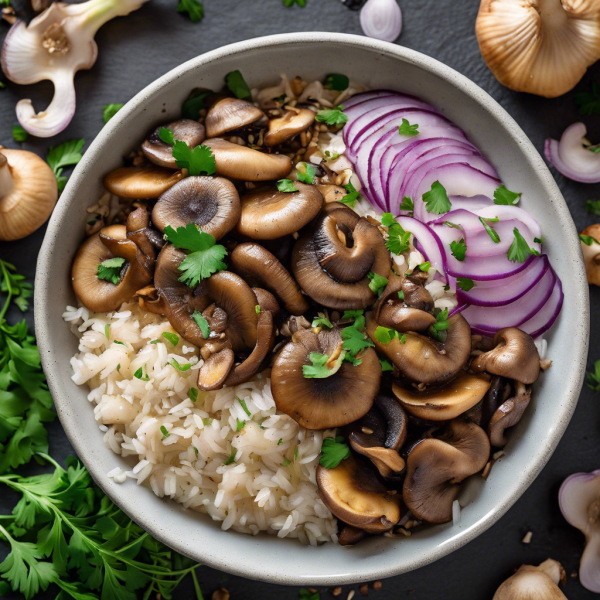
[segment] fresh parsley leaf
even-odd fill
[[[283,5],[287,8],[289,8],[296,4],[300,7],[304,7],[306,4],[306,0],[283,0]]]
[[[302,365],[303,375],[306,378],[327,378],[332,374],[326,365],[329,359],[328,355],[316,352],[312,352],[308,355],[312,365]]]
[[[205,101],[207,97],[213,93],[211,90],[193,90],[191,93],[182,105],[182,117],[193,120],[198,120],[200,111],[206,107]]]
[[[348,206],[354,210],[357,200],[361,198],[361,194],[357,191],[351,182],[349,182],[343,186],[348,193],[339,201]]]
[[[143,367],[139,367],[134,374],[134,377],[143,381],[149,381],[149,377],[148,375],[144,376],[143,371]]]
[[[163,126],[159,131],[159,138],[166,144],[170,146],[174,145],[175,141],[173,132],[169,129]]]
[[[248,408],[246,403],[245,400],[241,399],[240,398],[236,396],[236,398],[240,404],[242,408],[247,415],[248,417],[252,417],[252,414]]]
[[[189,390],[188,394],[191,401],[195,403],[196,402],[198,398],[199,391],[196,387],[191,387]]]
[[[394,371],[393,370],[393,365],[386,359],[379,359],[381,364],[382,372]]]
[[[534,240],[535,243],[542,244],[543,242],[542,238],[539,238],[535,237]]]
[[[427,272],[429,271],[431,267],[431,263],[428,261],[425,262],[418,265],[419,269],[423,272]]]
[[[110,324],[106,324],[104,330],[104,332],[106,339],[110,339]]]
[[[344,357],[344,361],[348,362],[354,366],[358,366],[362,363],[362,359],[358,359],[353,356],[348,352],[347,352]]]
[[[596,215],[600,216],[600,200],[587,200],[585,204],[585,207],[587,211],[595,215]]]
[[[348,310],[344,311],[342,318],[342,320],[352,319],[356,319],[359,317],[364,315],[364,310],[360,309],[356,310]]]
[[[5,83],[0,81],[0,89],[4,89],[6,88],[6,84]]]
[[[293,181],[286,179],[282,179],[277,182],[277,187],[278,191],[284,193],[289,193],[296,192],[299,190],[295,186]]]
[[[82,156],[81,150],[85,142],[82,138],[78,140],[69,140],[55,147],[50,148],[46,156],[46,161],[52,169],[57,179],[58,188],[59,192],[63,190],[67,181],[67,177],[61,175],[64,167],[76,165],[81,160]]]
[[[211,425],[213,421],[213,419],[211,418],[203,418],[202,421],[204,426],[206,427]]]
[[[17,142],[22,142],[26,141],[29,136],[28,132],[20,125],[14,125],[12,131],[13,139]]]
[[[123,342],[118,340],[114,340],[113,343],[115,344],[122,345],[126,347],[128,346]]]
[[[301,588],[299,591],[299,596],[300,600],[320,600],[320,593],[317,591],[312,593],[309,589],[305,588]]]
[[[414,205],[413,201],[410,197],[406,196],[405,196],[399,207],[400,211],[408,211],[409,213],[413,213],[414,209]]]
[[[123,107],[123,103],[111,103],[103,106],[103,123],[105,124]]]
[[[463,262],[466,256],[467,246],[463,237],[458,241],[453,241],[450,243],[451,253],[456,259]]]
[[[369,287],[371,291],[375,294],[379,296],[388,283],[387,279],[373,272],[368,272],[368,279],[370,280]]]
[[[588,387],[596,392],[600,392],[600,360],[596,360],[594,364],[594,370],[590,372],[586,372],[585,377],[585,382]]]
[[[202,20],[204,16],[204,8],[202,4],[199,0],[179,0],[177,10],[180,13],[187,13],[192,22],[198,22]]]
[[[437,180],[431,185],[431,190],[423,194],[423,200],[426,205],[426,211],[430,213],[439,214],[443,214],[449,212],[452,206],[448,198],[445,188]]]
[[[235,463],[235,458],[237,451],[235,448],[232,448],[232,452],[230,456],[224,464],[227,465],[232,464],[234,461]]]
[[[160,428],[160,430],[163,435],[161,441],[171,436],[169,432],[163,424]]]
[[[415,136],[419,134],[418,128],[418,124],[410,124],[408,120],[402,117],[402,122],[399,128],[399,134],[404,136],[411,137]]]
[[[290,459],[284,458],[283,462],[279,464],[284,467],[285,467],[290,465],[291,463]]]
[[[246,421],[244,420],[236,419],[237,423],[236,432],[238,432],[242,430],[246,423]]]
[[[328,162],[333,161],[338,159],[340,155],[339,153],[332,153],[328,150],[327,149],[324,153],[325,160]]]
[[[315,167],[309,163],[304,163],[305,167],[305,173],[300,172],[302,171],[297,171],[297,176],[299,181],[306,184],[313,184],[315,176],[317,171]]]
[[[383,213],[381,221],[384,226],[388,227],[388,237],[385,242],[386,248],[392,253],[398,255],[409,250],[410,246],[410,239],[411,233],[404,230],[400,224],[396,220],[391,213]]]
[[[344,124],[348,121],[348,117],[343,113],[341,105],[331,109],[323,109],[318,112],[316,116],[316,121],[323,123],[330,126],[339,126]]]
[[[260,305],[255,305],[255,310],[256,314],[261,314],[261,312]]]
[[[488,221],[496,222],[492,219],[484,219],[483,217],[479,217],[479,219],[488,234],[494,243],[498,243],[501,241],[499,236],[495,229],[489,225]]]
[[[170,342],[173,346],[177,346],[179,342],[179,336],[171,332],[164,332],[163,331],[162,336]]]
[[[345,442],[345,438],[341,436],[337,436],[334,438],[325,438],[322,443],[321,454],[319,464],[325,468],[330,469],[337,467],[341,462],[349,457],[351,453],[350,448]]]
[[[457,284],[460,289],[464,291],[470,291],[475,285],[474,281],[470,278],[458,277],[457,280]]]
[[[364,316],[360,315],[353,325],[346,327],[342,330],[341,335],[343,342],[342,348],[347,351],[346,356],[354,357],[360,352],[370,347],[374,347],[374,343],[367,337],[363,331],[365,321]],[[351,362],[350,358],[346,359]]]
[[[442,337],[442,332],[447,330],[449,326],[448,317],[448,309],[443,309],[445,310],[439,312],[436,317],[436,321],[428,330],[432,337],[441,342],[446,338]]]
[[[238,69],[227,74],[225,78],[227,88],[239,99],[246,99],[251,97],[251,90]]]
[[[508,190],[503,184],[494,191],[494,203],[498,205],[515,205],[520,201],[521,193],[512,192]]]
[[[327,75],[324,82],[324,87],[331,90],[342,91],[346,90],[349,86],[349,78],[342,74],[332,73]]]
[[[334,328],[331,322],[328,318],[325,317],[324,313],[318,313],[317,317],[313,319],[311,326],[312,327],[325,327],[330,329]]]
[[[216,170],[216,165],[215,158],[210,148],[204,145],[198,146],[191,149],[186,142],[178,140],[173,143],[172,154],[178,167],[187,169],[190,176],[198,176],[204,174],[208,176],[213,175]]]
[[[405,300],[405,297],[404,292],[405,291],[401,290],[397,292],[398,296],[399,299],[403,301]]]
[[[593,83],[590,91],[577,93],[574,95],[575,102],[581,115],[589,115],[600,114],[600,84],[596,83]]]
[[[539,256],[539,252],[529,247],[528,244],[516,227],[513,229],[514,239],[507,253],[508,261],[523,263],[531,255]]]
[[[580,234],[579,237],[580,241],[589,246],[590,246],[594,243],[600,243],[600,242],[591,236]]]
[[[99,264],[97,270],[97,275],[98,279],[105,280],[117,285],[120,283],[120,273],[125,261],[125,259],[121,257],[114,257],[116,258],[109,259]]]
[[[208,339],[211,332],[210,327],[207,320],[199,311],[195,310],[192,317],[197,324],[201,331],[201,333],[204,339]]]
[[[169,364],[174,367],[178,370],[182,372],[184,372],[190,369],[192,365],[190,363],[180,364],[174,357]]]
[[[387,344],[396,338],[400,339],[400,335],[396,330],[382,326],[378,326],[374,332],[374,336],[377,341],[382,344]]]

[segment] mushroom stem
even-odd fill
[[[14,187],[14,182],[8,163],[6,156],[0,151],[0,198],[4,197],[11,193]]]

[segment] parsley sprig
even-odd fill
[[[344,460],[350,456],[350,447],[345,442],[345,438],[342,436],[337,436],[334,438],[325,438],[322,443],[321,454],[319,464],[327,469],[331,469],[336,467]]]
[[[521,193],[512,192],[508,190],[503,184],[494,191],[494,203],[498,205],[515,205],[520,201]]]
[[[50,148],[46,156],[46,161],[55,173],[59,192],[63,190],[69,177],[61,175],[65,167],[76,165],[81,159],[82,155],[81,151],[85,142],[83,138],[78,140],[70,140],[62,143],[55,147]]]
[[[125,259],[121,257],[115,257],[104,261],[98,265],[97,274],[98,279],[109,281],[115,285],[118,285],[120,281],[120,273],[125,261]]]
[[[339,126],[344,124],[348,121],[348,117],[343,113],[342,106],[338,106],[331,109],[323,109],[319,111],[316,115],[316,121],[323,123],[330,126]]]
[[[365,350],[370,347],[374,347],[373,342],[368,338],[364,332],[365,322],[364,314],[360,314],[356,316],[353,324],[343,329],[341,335],[343,342],[342,348],[347,352],[346,359],[351,362],[356,366],[360,363],[360,359],[350,360],[351,358],[355,359],[357,354]]]
[[[577,93],[574,96],[576,104],[581,115],[589,115],[600,114],[600,84],[596,83],[593,83],[590,91]]]
[[[513,228],[514,239],[507,253],[508,260],[521,263],[525,262],[530,255],[539,256],[540,253],[536,250],[530,247],[517,228]]]
[[[426,205],[426,211],[430,213],[439,214],[443,214],[449,212],[452,206],[445,189],[439,181],[434,181],[431,187],[431,190],[423,194],[422,198]]]
[[[586,372],[585,377],[585,382],[588,387],[596,392],[600,392],[600,360],[596,360],[594,364],[593,371]]]
[[[346,90],[349,86],[349,79],[346,75],[334,73],[331,73],[325,77],[324,86],[327,89],[338,91],[342,91]]]
[[[242,74],[239,70],[235,70],[226,75],[225,80],[227,88],[239,99],[247,99],[251,97],[251,91]]]
[[[354,210],[357,200],[361,198],[361,194],[359,193],[351,182],[349,182],[343,186],[347,193],[340,201],[348,206]]]
[[[413,137],[419,134],[418,127],[420,126],[417,124],[410,124],[408,120],[402,117],[402,122],[399,128],[399,134],[405,136],[409,137]]]
[[[105,124],[123,107],[123,103],[111,103],[103,106],[103,123]]]
[[[467,246],[463,237],[458,241],[452,241],[450,244],[451,253],[456,259],[460,261],[464,261],[466,256]]]
[[[199,0],[179,0],[177,7],[177,11],[180,13],[187,13],[189,17],[192,22],[198,22],[202,20],[204,16],[204,8],[202,4]]]
[[[388,228],[388,238],[385,242],[386,248],[392,253],[398,255],[408,251],[410,247],[410,240],[411,232],[405,231],[393,216],[391,213],[383,213],[381,220],[382,224]]]
[[[334,374],[338,369],[334,368],[330,369],[327,365],[330,357],[328,355],[315,352],[311,352],[309,355],[310,365],[303,365],[302,368],[304,378],[319,378],[317,379],[327,378]],[[340,364],[336,360],[336,365]]]

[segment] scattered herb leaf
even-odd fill
[[[203,338],[207,340],[210,335],[211,331],[207,320],[199,311],[195,310],[192,317],[200,329]]]
[[[494,203],[498,205],[515,205],[520,201],[521,193],[512,192],[508,190],[503,184],[494,191]]]
[[[181,364],[174,358],[173,357],[171,361],[169,364],[174,367],[181,372],[184,372],[190,369],[192,365],[189,363]]]
[[[431,190],[423,194],[422,198],[426,205],[426,211],[430,213],[439,214],[443,214],[449,212],[452,206],[445,189],[438,181],[434,181],[431,187]]]
[[[331,109],[323,109],[318,112],[316,116],[316,121],[323,123],[330,126],[337,126],[345,124],[348,120],[348,116],[343,113],[341,105]]]
[[[369,287],[373,293],[379,296],[388,283],[387,279],[373,272],[368,272],[368,279],[370,280]]]
[[[240,404],[244,411],[247,415],[248,417],[252,417],[252,415],[246,404],[245,400],[243,400],[236,396],[236,398]]]
[[[466,291],[470,291],[475,285],[474,281],[470,278],[458,277],[457,280],[457,284],[460,289],[466,292]]]
[[[120,273],[125,261],[125,259],[121,257],[116,257],[104,261],[98,265],[97,274],[98,279],[105,280],[117,285],[120,283]]]
[[[170,342],[173,346],[177,346],[179,342],[179,337],[178,335],[171,332],[163,332],[162,336]]]
[[[302,171],[297,171],[297,176],[299,181],[309,185],[313,184],[316,173],[317,172],[316,167],[308,163],[304,163],[305,167],[305,173],[301,172]]]
[[[327,89],[339,91],[345,91],[349,86],[349,78],[343,74],[331,73],[325,77],[324,86]]]
[[[12,127],[12,131],[13,139],[17,142],[22,142],[26,141],[29,136],[28,132],[20,125],[16,125]]]
[[[284,193],[289,193],[296,192],[299,190],[295,186],[293,181],[288,179],[282,179],[277,182],[277,187],[278,191]]]
[[[251,97],[251,92],[249,87],[239,70],[235,70],[226,75],[225,80],[228,89],[239,99],[247,99]]]
[[[355,207],[357,200],[361,198],[361,194],[357,191],[351,182],[349,182],[343,186],[348,193],[339,201],[353,209]]]
[[[179,0],[177,7],[177,11],[180,13],[187,13],[192,22],[198,22],[202,20],[204,16],[204,8],[200,0]]]
[[[103,123],[105,124],[123,107],[123,103],[111,103],[103,106]]]
[[[523,263],[531,255],[539,256],[539,252],[537,250],[530,248],[528,244],[516,227],[513,229],[514,239],[507,253],[508,261]]]
[[[479,219],[488,234],[494,243],[498,243],[501,241],[499,236],[495,229],[489,225],[488,221],[496,222],[492,219],[484,219],[483,217],[479,217]]]
[[[464,261],[466,256],[467,246],[463,237],[458,241],[453,241],[450,243],[451,253],[456,259],[460,261]]]
[[[337,436],[334,438],[325,438],[322,443],[321,454],[319,464],[325,468],[330,469],[337,467],[341,462],[350,456],[350,447],[345,442],[345,438],[341,436]]]
[[[85,142],[82,138],[78,140],[70,140],[62,143],[55,147],[50,148],[46,156],[46,161],[52,169],[55,174],[57,180],[58,190],[60,193],[64,188],[68,178],[62,175],[63,168],[69,166],[74,166],[81,160],[82,156],[81,151]]]
[[[199,393],[199,391],[196,387],[191,387],[189,390],[188,394],[191,401],[195,403],[197,401]]]
[[[402,117],[402,122],[399,128],[399,134],[404,136],[411,137],[415,136],[419,134],[418,128],[418,124],[410,124],[408,120]]]
[[[178,167],[187,169],[190,176],[198,176],[203,174],[209,176],[214,174],[216,170],[216,165],[215,158],[210,148],[204,145],[198,146],[191,149],[186,142],[178,140],[173,143],[172,154]]]

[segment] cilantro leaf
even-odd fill
[[[105,124],[123,107],[123,103],[111,103],[103,106],[103,123]]]
[[[246,421],[238,419],[236,419],[237,424],[236,431],[237,432],[241,431],[245,425],[246,423]]]
[[[371,291],[375,294],[379,296],[388,283],[388,279],[377,274],[373,272],[368,272],[368,279],[370,280],[369,287]]]
[[[175,142],[174,135],[172,131],[166,127],[162,127],[159,131],[158,135],[161,141],[168,145],[173,146]]]
[[[324,313],[318,313],[317,317],[313,319],[311,326],[312,327],[325,327],[330,329],[334,328],[331,322],[328,318],[325,317]]]
[[[188,393],[189,397],[192,402],[196,402],[198,398],[199,391],[196,387],[191,387]]]
[[[325,77],[324,86],[327,89],[338,91],[342,91],[346,90],[349,86],[349,78],[343,74],[331,73]]]
[[[166,339],[175,347],[179,342],[179,337],[178,335],[171,332],[164,332],[163,331],[162,336]]]
[[[457,284],[460,289],[464,291],[470,291],[475,285],[474,281],[470,278],[458,277],[457,280]]]
[[[302,365],[303,375],[306,378],[326,378],[333,374],[325,364],[330,360],[328,355],[316,352],[312,352],[308,355],[312,365]]]
[[[411,137],[415,136],[419,134],[418,128],[418,124],[410,124],[408,120],[402,117],[402,122],[399,128],[399,134],[404,136]]]
[[[458,241],[453,241],[450,243],[451,253],[456,259],[463,262],[466,256],[467,246],[463,237]]]
[[[306,4],[306,0],[283,0],[283,5],[287,8],[291,7],[295,4],[296,4],[300,7],[304,7]]]
[[[195,310],[192,317],[197,324],[201,331],[201,333],[204,339],[208,339],[210,335],[211,331],[208,322],[204,316],[199,312]]]
[[[520,201],[521,193],[512,192],[508,190],[503,184],[494,191],[494,203],[498,205],[515,205]]]
[[[121,257],[116,257],[104,261],[98,265],[97,274],[98,279],[109,281],[115,285],[120,284],[120,273],[125,261],[125,259]]]
[[[161,441],[169,437],[170,437],[170,433],[163,424],[160,428],[160,430],[163,435],[162,439]]]
[[[405,196],[399,207],[400,211],[408,211],[409,213],[413,213],[414,209],[414,205],[413,201],[410,197],[406,196]]]
[[[191,149],[186,142],[178,140],[173,143],[172,154],[175,159],[176,165],[180,168],[184,168],[188,170],[188,175],[197,176],[204,174],[209,176],[215,173],[216,169],[216,161],[211,149],[206,145],[197,146]]]
[[[380,363],[382,368],[382,372],[394,371],[393,370],[393,365],[386,359],[380,359]]]
[[[513,229],[514,239],[507,253],[508,261],[523,263],[531,255],[539,256],[539,252],[529,247],[528,244],[516,227]]]
[[[26,141],[29,136],[28,132],[20,125],[14,125],[12,131],[13,139],[17,142],[22,142]]]
[[[348,193],[339,201],[345,204],[354,210],[357,200],[361,198],[361,194],[357,191],[351,182],[349,182],[343,186]]]
[[[192,365],[189,363],[180,364],[174,357],[169,364],[181,372],[184,372],[190,369]]]
[[[202,4],[199,0],[179,0],[177,10],[180,13],[187,13],[192,22],[198,22],[202,20],[204,16],[204,8]]]
[[[59,192],[63,190],[67,181],[67,177],[61,175],[64,167],[76,165],[82,158],[81,150],[85,142],[82,138],[78,140],[69,140],[55,147],[51,147],[48,151],[45,159],[54,172],[57,179],[58,188]]]
[[[488,221],[495,221],[492,219],[486,219],[480,216],[479,219],[488,234],[494,243],[498,243],[501,241],[499,236],[495,229],[489,225]]]
[[[576,93],[574,97],[578,110],[581,115],[589,115],[600,114],[600,84],[596,83],[592,83],[591,91]]]
[[[303,163],[305,166],[305,174],[298,170],[297,173],[297,177],[300,182],[307,184],[313,184],[315,176],[317,172],[315,167],[309,163]]]
[[[236,398],[240,404],[242,408],[247,415],[248,417],[252,417],[252,413],[251,412],[248,408],[246,403],[245,400],[241,399],[240,398],[236,396]]]
[[[396,338],[400,340],[403,344],[404,343],[401,339],[399,334],[396,330],[382,326],[378,326],[374,332],[374,336],[377,341],[382,344],[387,344]],[[406,338],[406,336],[403,337]]]
[[[591,246],[594,243],[600,243],[600,242],[591,236],[580,234],[579,237],[580,241],[587,245],[587,246]]]
[[[330,126],[337,126],[345,124],[348,120],[348,116],[343,113],[341,105],[331,109],[323,109],[318,112],[316,116],[316,121],[323,123]]]
[[[342,320],[351,319],[356,319],[364,314],[364,310],[360,309],[356,310],[348,310],[344,311],[344,313],[342,317]]]
[[[354,357],[360,352],[370,347],[374,347],[374,343],[367,337],[363,331],[365,321],[364,316],[360,315],[353,325],[346,327],[342,330],[341,335],[343,342],[342,348],[347,351],[350,355]]]
[[[207,97],[213,93],[211,90],[193,90],[182,105],[182,117],[193,120],[198,120],[200,111],[206,107],[205,101]]]
[[[585,204],[585,206],[586,210],[592,214],[600,216],[600,200],[587,200]]]
[[[251,97],[251,90],[238,69],[227,74],[225,78],[227,88],[239,99],[246,99]]]
[[[255,310],[256,314],[261,314],[261,312],[260,305],[255,305]]]
[[[392,213],[383,213],[381,223],[388,228],[388,237],[385,243],[386,247],[390,252],[398,255],[409,250],[410,246],[410,240],[411,232],[405,231],[402,227],[393,217]]]
[[[585,377],[585,382],[588,387],[596,392],[600,392],[600,360],[596,360],[594,364],[594,370],[591,372],[586,372]]]
[[[341,462],[350,456],[350,447],[345,442],[345,438],[341,436],[337,436],[334,438],[325,438],[322,443],[321,454],[319,464],[325,468],[330,469],[337,467]]]
[[[299,190],[295,186],[293,181],[286,179],[282,179],[277,182],[277,188],[279,192],[286,193],[296,192]]]
[[[143,367],[139,367],[134,373],[134,377],[140,380],[145,381],[149,381],[149,377],[148,375],[144,376],[144,372]]]
[[[426,211],[430,213],[441,214],[449,212],[452,207],[451,203],[448,198],[445,188],[437,180],[431,185],[431,190],[423,194],[422,198],[426,205]]]

